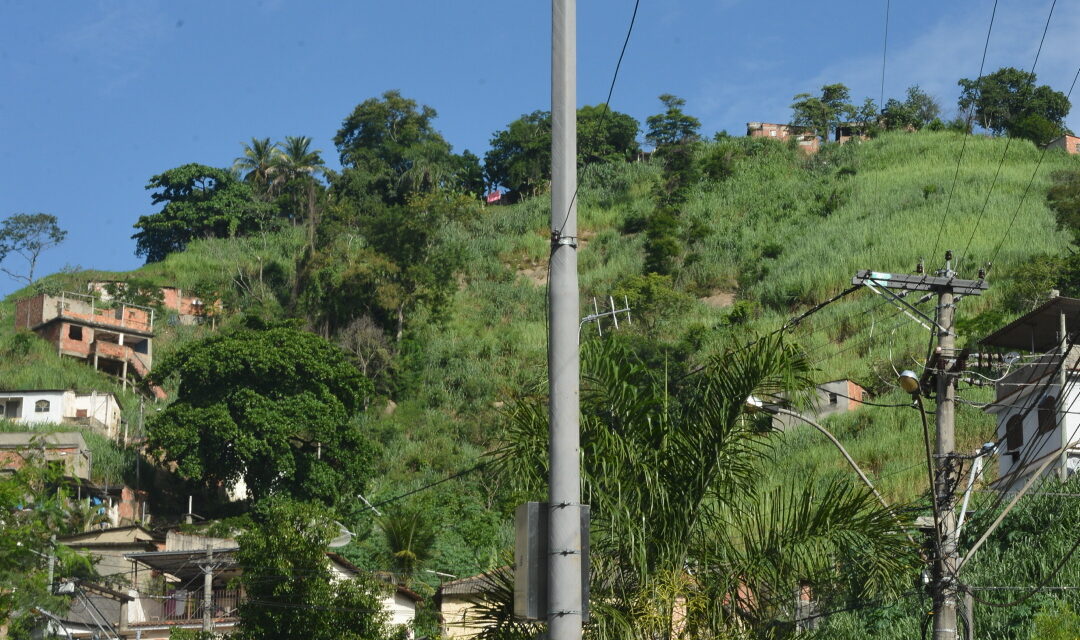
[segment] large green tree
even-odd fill
[[[696,141],[699,135],[700,121],[696,118],[687,114],[682,110],[687,101],[671,94],[663,94],[658,97],[666,109],[663,113],[651,115],[646,118],[646,141],[655,148],[659,149],[664,146],[678,143]]]
[[[76,503],[64,478],[61,467],[46,464],[41,458],[29,454],[20,461],[21,468],[0,474],[0,627],[8,626],[9,638],[31,638],[30,631],[39,623],[33,607],[40,607],[55,613],[62,611],[67,604],[63,598],[53,596],[49,587],[46,557],[50,554],[51,536],[73,531],[73,513],[82,503]],[[72,575],[86,577],[92,571],[88,559],[63,545],[55,547],[57,559],[53,578],[55,582]]]
[[[313,504],[274,500],[257,508],[253,515],[254,525],[238,538],[239,548],[238,559],[244,570],[240,580],[246,596],[239,609],[239,622],[236,637],[242,640],[283,640],[299,638],[310,640],[387,640],[394,637],[406,637],[404,630],[391,630],[387,613],[382,609],[381,599],[390,588],[364,576],[341,578],[333,574],[326,552],[329,541],[340,531],[325,509]]]
[[[163,384],[175,375],[179,382],[176,399],[148,424],[149,445],[164,461],[175,463],[180,475],[212,486],[228,486],[242,479],[255,501],[275,494],[320,501],[331,506],[350,506],[370,475],[372,447],[351,418],[362,409],[372,386],[347,359],[344,352],[317,336],[288,326],[266,328],[243,328],[186,344],[157,363],[152,376],[154,383]]]
[[[801,93],[794,96],[792,106],[793,116],[790,124],[811,129],[826,142],[829,138],[831,133],[840,123],[852,118],[856,110],[850,102],[850,91],[845,85],[837,83],[822,86],[820,95],[816,96],[809,93]]]
[[[9,255],[14,254],[24,258],[28,270],[25,275],[4,267],[0,269],[11,278],[29,283],[33,282],[38,259],[43,251],[59,244],[66,238],[67,232],[60,228],[56,216],[43,213],[30,214],[20,213],[9,217],[0,224],[0,263],[4,262]]]
[[[1064,131],[1064,119],[1069,113],[1071,105],[1066,95],[1046,85],[1036,86],[1036,74],[1009,67],[1005,67],[975,80],[965,78],[958,81],[961,91],[958,105],[961,112],[970,114],[981,127],[999,135],[1004,133],[1013,136],[1046,136],[1039,130],[1045,130],[1048,125],[1059,134]]]
[[[546,111],[536,111],[519,118],[493,134],[484,162],[486,178],[489,184],[507,188],[511,199],[538,195],[551,178],[551,114]],[[577,159],[579,168],[599,162],[630,160],[640,150],[636,138],[640,128],[638,123],[632,116],[608,109],[603,105],[586,105],[577,110]]]
[[[387,205],[403,205],[412,194],[440,189],[463,190],[475,172],[476,157],[472,154],[459,156],[452,153],[451,146],[431,124],[437,114],[434,109],[403,96],[395,90],[386,92],[379,98],[371,98],[359,104],[343,122],[334,139],[343,169],[341,176],[335,180],[335,186],[362,206],[374,200]]]
[[[162,261],[169,253],[183,251],[189,242],[195,239],[210,237],[226,238],[267,229],[273,225],[274,207],[258,200],[249,185],[239,180],[228,170],[191,163],[166,171],[151,178],[146,188],[153,191],[151,198],[153,205],[164,204],[162,210],[156,213],[141,216],[134,226],[139,231],[132,236],[136,241],[136,255],[145,257],[147,262]]]
[[[356,318],[369,315],[398,342],[402,339],[409,316],[420,304],[437,313],[457,288],[457,276],[464,264],[460,246],[447,238],[447,233],[453,225],[470,220],[476,213],[478,203],[470,197],[448,192],[439,191],[428,194],[414,196],[407,205],[376,210],[362,224],[364,244],[357,247],[353,236],[339,235],[317,252],[307,266],[302,303],[310,318],[328,335],[342,329]]]
[[[763,636],[790,617],[791,598],[801,584],[810,584],[823,607],[854,597],[886,596],[908,587],[908,572],[920,561],[903,532],[897,530],[898,511],[884,508],[854,479],[837,479],[818,488],[810,478],[806,484],[776,489],[758,488],[762,465],[769,465],[768,428],[745,412],[747,398],[802,398],[812,386],[809,364],[798,352],[772,337],[745,348],[721,354],[697,375],[678,377],[665,367],[647,363],[616,340],[589,342],[583,354],[581,436],[583,497],[592,507],[591,543],[593,568],[591,600],[596,621],[593,632],[597,638],[671,638],[674,616],[683,608],[682,637],[729,637],[724,633],[748,626]],[[542,495],[547,472],[547,403],[543,397],[522,401],[511,410],[505,445],[496,452],[496,468],[523,490]]]

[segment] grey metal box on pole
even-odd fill
[[[529,502],[518,506],[515,513],[514,613],[516,617],[527,620],[546,621],[549,614],[548,584],[549,534],[549,503]],[[587,622],[589,614],[589,527],[590,509],[588,505],[580,505],[582,586],[582,619]]]

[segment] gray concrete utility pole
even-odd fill
[[[212,600],[213,562],[213,549],[212,545],[207,545],[207,559],[206,564],[202,567],[204,575],[203,614],[202,619],[202,632],[209,634],[213,632],[213,604]]]
[[[902,289],[908,291],[930,291],[938,294],[938,312],[932,322],[937,333],[937,348],[919,383],[920,393],[928,387],[931,374],[936,378],[936,454],[934,462],[934,486],[930,488],[934,496],[936,527],[931,571],[932,584],[934,640],[957,640],[958,578],[957,518],[954,508],[954,491],[956,487],[955,460],[955,395],[957,378],[965,366],[965,355],[956,354],[954,325],[955,303],[958,295],[979,295],[988,288],[984,272],[980,271],[978,280],[960,280],[951,268],[952,252],[946,252],[946,267],[932,276],[920,274],[896,274],[860,270],[852,280],[852,284],[865,284],[884,289]],[[920,311],[897,296],[893,296],[894,303],[922,315]]]
[[[938,346],[940,355],[938,359],[936,420],[937,430],[935,478],[937,486],[938,521],[940,525],[941,546],[935,559],[934,574],[939,587],[934,599],[934,640],[954,640],[957,636],[957,547],[956,514],[953,508],[953,495],[954,477],[951,457],[955,450],[955,404],[956,376],[950,371],[955,349],[954,316],[954,294],[950,288],[942,288],[938,296]],[[947,277],[955,275],[947,264],[946,269],[938,274]]]
[[[576,205],[576,0],[552,0],[552,76],[551,81],[552,151],[551,242],[549,292],[549,450],[550,472],[549,480],[548,637],[552,640],[580,640],[582,632],[582,561],[581,544],[579,422],[579,359],[578,326],[580,316],[577,268]]]

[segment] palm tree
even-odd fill
[[[432,522],[428,520],[420,509],[394,507],[376,521],[384,535],[395,571],[407,583],[422,563],[430,558],[433,552],[437,532]]]
[[[243,143],[243,155],[234,160],[233,171],[237,173],[256,190],[256,194],[267,199],[271,197],[274,184],[274,178],[278,168],[279,159],[282,153],[277,143],[271,143],[269,138],[252,138],[250,144]]]
[[[794,595],[806,583],[819,600],[886,595],[903,589],[919,557],[896,524],[896,509],[882,507],[871,492],[855,482],[839,479],[820,487],[811,479],[805,485],[766,489],[762,471],[771,459],[767,433],[743,410],[750,395],[778,402],[805,399],[813,386],[809,362],[796,350],[775,337],[716,358],[701,373],[674,381],[663,366],[649,365],[620,341],[588,342],[583,350],[581,430],[583,501],[592,505],[592,604],[599,608],[592,629],[596,638],[722,637],[741,627],[761,634],[778,625],[792,624]],[[544,397],[521,400],[512,407],[504,444],[493,453],[495,469],[522,490],[542,495],[547,472],[547,411]]]
[[[320,155],[321,151],[311,149],[311,138],[306,136],[285,136],[285,141],[281,144],[276,166],[278,170],[276,181],[279,190],[288,195],[288,210],[287,215],[295,225],[301,216],[308,222],[308,241],[312,244],[317,223],[317,192],[319,188],[318,176],[326,173],[325,164]]]

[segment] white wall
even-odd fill
[[[1020,394],[1006,398],[1004,402],[1007,406],[998,411],[997,435],[1002,441],[999,456],[999,478],[1016,471],[1016,476],[1001,484],[998,488],[1007,491],[1016,491],[1023,487],[1030,475],[1045,462],[1047,456],[1053,456],[1056,460],[1048,464],[1044,473],[1055,473],[1058,467],[1056,459],[1059,453],[1063,428],[1068,436],[1069,448],[1080,447],[1080,417],[1068,412],[1080,410],[1080,389],[1077,384],[1080,380],[1075,378],[1067,384],[1065,401],[1055,403],[1065,412],[1064,416],[1055,413],[1055,427],[1042,435],[1038,431],[1039,414],[1038,405],[1047,396],[1058,398],[1060,386],[1055,384],[1045,389],[1033,387],[1043,392],[1038,395]],[[1006,438],[1007,423],[1014,415],[1023,415],[1027,406],[1034,406],[1023,420],[1023,443],[1017,450],[1009,450]]]
[[[22,399],[21,415],[16,421],[27,424],[42,423],[49,423],[60,424],[64,416],[65,396],[70,394],[73,398],[73,392],[67,391],[18,391],[14,392],[0,393],[0,398],[5,399],[9,402],[14,399]],[[36,403],[41,400],[47,401],[50,406],[47,412],[36,412],[35,407]]]

